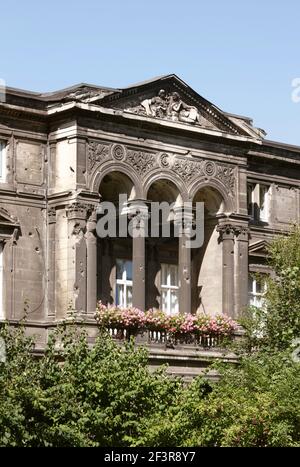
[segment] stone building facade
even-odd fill
[[[0,317],[14,322],[22,318],[26,309],[28,328],[46,330],[65,317],[71,309],[80,317],[92,323],[97,300],[107,303],[132,304],[142,309],[163,308],[167,313],[203,311],[208,314],[225,313],[235,318],[249,302],[259,304],[264,288],[257,282],[252,272],[269,273],[265,259],[267,243],[275,236],[288,230],[291,223],[300,221],[300,148],[266,140],[266,132],[253,126],[251,119],[222,111],[197,93],[175,75],[168,75],[123,89],[113,89],[84,84],[52,93],[36,93],[7,88],[5,101],[0,104]],[[200,248],[187,248],[185,237],[156,238],[98,238],[95,230],[101,203],[109,201],[117,205],[119,193],[128,196],[128,216],[137,203],[151,207],[151,202],[173,202],[174,212],[184,203],[205,202],[204,243]]]

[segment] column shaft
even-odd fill
[[[178,254],[179,262],[179,309],[180,313],[191,313],[191,248],[187,244],[189,240],[185,234],[179,237],[179,250]]]
[[[230,316],[234,316],[234,231],[232,225],[219,225],[218,229],[223,246],[223,312]]]
[[[133,306],[143,310],[145,309],[145,238],[142,236],[133,238]]]
[[[96,218],[91,218],[87,223],[86,243],[87,249],[87,313],[94,313],[96,309],[97,297],[97,248],[96,225]]]

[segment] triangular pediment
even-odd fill
[[[124,89],[119,89],[100,99],[95,98],[89,100],[94,104],[113,109],[121,110],[125,113],[129,113],[138,115],[157,120],[166,120],[223,132],[238,136],[245,136],[253,138],[262,138],[263,134],[261,130],[254,128],[250,119],[229,114],[223,111],[197,93],[183,81],[175,75],[168,75],[134,85]]]
[[[270,244],[267,240],[262,240],[258,241],[253,243],[254,244],[249,245],[249,255],[254,256],[262,257],[266,257],[268,254],[268,248]]]

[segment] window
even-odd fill
[[[269,201],[269,187],[265,185],[259,185],[259,203],[260,215],[260,219],[264,221],[268,221]]]
[[[132,277],[132,261],[120,259],[116,259],[116,305],[124,308],[132,306],[132,284],[133,286]]]
[[[5,319],[3,305],[3,243],[0,243],[0,319]]]
[[[161,264],[161,305],[162,311],[169,315],[173,315],[179,313],[178,296],[178,266],[169,264]]]
[[[270,193],[269,195],[270,188],[268,185],[258,184],[248,184],[247,190],[248,204],[248,213],[253,219],[262,221],[267,222],[269,218],[269,203]]]
[[[0,182],[6,181],[5,180],[5,175],[6,177],[5,171],[6,165],[5,161],[6,157],[6,145],[4,141],[0,141]]]
[[[263,297],[266,291],[266,283],[264,279],[262,278],[253,277],[249,277],[248,287],[249,295],[249,304],[250,306],[254,306],[260,308],[262,308],[263,304]]]

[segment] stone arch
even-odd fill
[[[220,183],[213,179],[208,180],[210,181],[201,180],[203,181],[195,180],[190,186],[188,192],[190,199],[194,200],[195,196],[202,190],[208,189],[213,190],[219,194],[222,198],[224,206],[221,212],[228,214],[232,213],[234,209],[233,204],[233,200],[228,194],[228,190]]]
[[[143,198],[143,191],[141,182],[138,176],[126,164],[119,162],[118,164],[114,161],[109,161],[96,170],[92,176],[90,185],[92,192],[99,192],[101,184],[104,178],[111,173],[118,173],[122,174],[130,179],[134,188],[135,192],[135,198]]]
[[[194,183],[190,190],[190,193],[194,204],[197,202],[204,202],[203,244],[193,252],[192,292],[192,306],[193,310],[211,314],[222,312],[223,306],[223,278],[222,245],[219,241],[218,224],[218,219],[220,215],[224,215],[228,209],[228,197],[223,188],[221,190],[219,185],[212,180],[208,182],[199,182]]]
[[[148,174],[144,181],[144,197],[147,198],[148,196],[149,190],[151,186],[154,183],[165,180],[171,182],[175,186],[179,193],[183,202],[188,201],[188,193],[184,183],[177,175],[170,171],[166,171],[161,169],[157,169]]]

